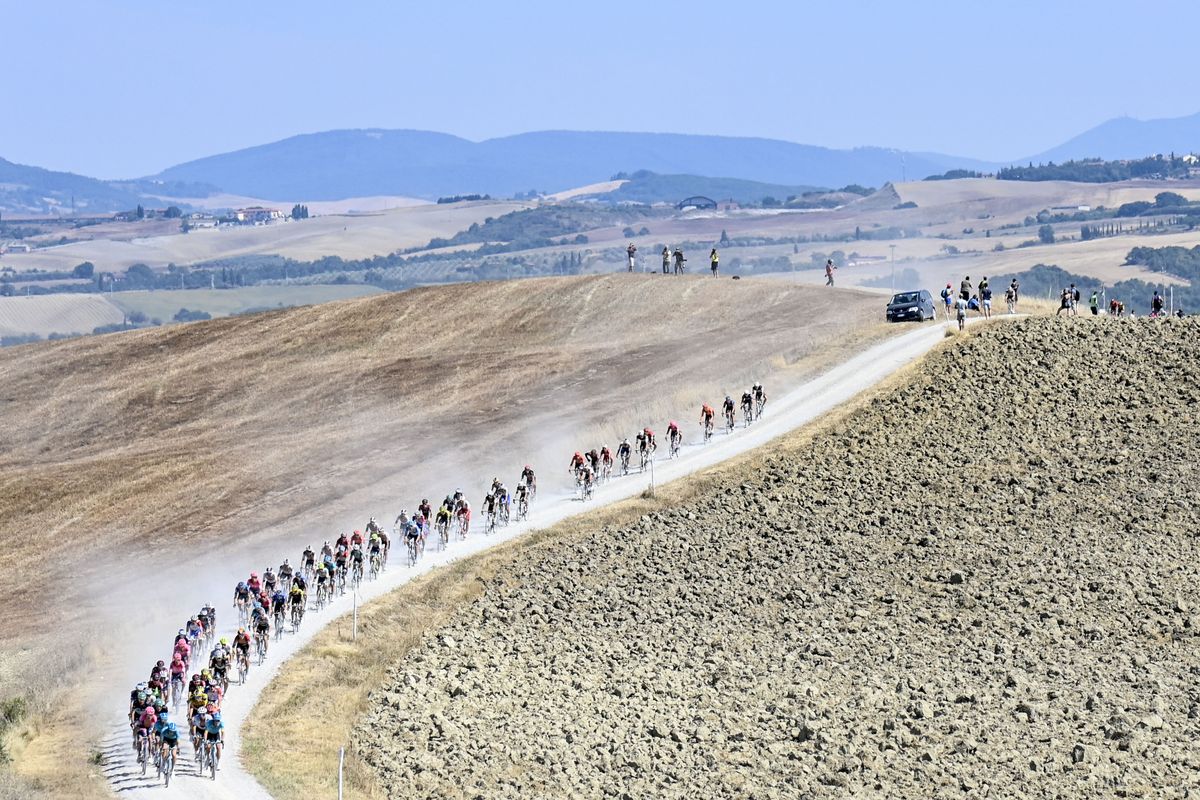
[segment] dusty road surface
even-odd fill
[[[826,433],[780,449],[727,476],[711,494],[617,530],[594,529],[526,552],[401,659],[352,741],[391,797],[653,796],[658,797],[1192,797],[1197,773],[1200,566],[1197,468],[1200,328],[1195,321],[1040,319],[991,326],[930,357],[904,382]]]
[[[0,624],[0,684],[55,700],[40,708],[15,760],[17,772],[57,794],[95,792],[103,777],[77,742],[103,736],[107,723],[81,710],[108,706],[111,691],[144,673],[185,616],[207,600],[225,608],[235,580],[344,529],[460,485],[473,497],[493,475],[531,461],[545,477],[555,475],[573,448],[610,442],[643,423],[662,428],[668,415],[691,419],[698,404],[761,379],[778,393],[895,331],[881,326],[877,296],[763,282],[620,275],[445,287],[169,328],[9,349],[0,354],[5,381],[0,412],[0,530],[13,588]],[[166,591],[172,600],[146,603]]]

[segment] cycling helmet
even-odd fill
[[[523,466],[525,470],[532,470],[532,469],[531,465],[527,464]]]
[[[182,663],[182,657],[178,651],[174,655],[172,664]]]
[[[157,661],[156,666],[160,668],[165,666],[165,661],[161,659]]]
[[[237,585],[237,590],[242,590],[246,589],[246,583],[243,581],[239,581]]]
[[[191,680],[194,681],[199,681],[200,679],[200,673],[196,673],[191,676]]]
[[[361,536],[361,531],[357,530],[354,530],[353,534]]]
[[[239,627],[238,632],[239,634],[243,634],[246,632],[244,627]]]
[[[289,561],[287,558],[285,558],[282,566],[290,566]]]
[[[172,722],[169,722],[166,727],[168,731],[176,735],[178,731],[176,723]]]
[[[206,706],[207,713],[211,716],[216,717],[216,705],[211,703]]]
[[[147,695],[145,691],[138,691],[137,696],[138,701],[144,701],[147,699]]]
[[[668,427],[678,427],[677,423],[673,420],[670,420],[669,423]]]
[[[258,578],[258,574],[255,572],[251,572],[250,575],[250,579],[253,580]]]
[[[218,709],[217,711],[214,711],[212,715],[214,720],[220,721],[221,719],[221,713]]]
[[[731,396],[727,394],[725,400],[727,401],[731,400]]]
[[[220,645],[227,646],[228,642],[227,638],[223,637],[219,640]]]

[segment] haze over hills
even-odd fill
[[[427,198],[460,193],[485,193],[504,196],[533,189],[552,192],[606,180],[619,171],[644,170],[667,174],[720,175],[770,183],[837,187],[851,182],[870,185],[957,168],[982,168],[984,162],[944,155],[908,153],[876,147],[837,150],[770,139],[646,133],[544,131],[474,142],[449,135],[422,131],[373,129],[333,131],[296,136],[274,143],[204,158],[169,168],[155,177],[160,180],[212,183],[231,193],[275,199],[337,199],[359,195],[398,194]]]
[[[139,202],[162,205],[162,197],[202,197],[220,192],[281,202],[336,200],[373,196],[405,196],[429,199],[450,195],[478,193],[504,197],[527,191],[555,192],[607,180],[616,173],[646,170],[665,175],[715,176],[789,186],[834,188],[850,184],[873,186],[960,169],[992,172],[1002,164],[965,157],[873,147],[834,149],[771,139],[655,133],[540,131],[476,142],[448,134],[414,130],[360,129],[305,134],[241,150],[214,155],[173,166],[152,177],[126,181],[105,181],[0,160],[0,213],[101,213],[131,208]],[[1020,164],[1097,157],[1111,159],[1140,157],[1160,152],[1200,150],[1200,115],[1144,121],[1127,118],[1112,119],[1038,155],[1012,161]]]

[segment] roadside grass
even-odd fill
[[[336,794],[339,749],[345,747],[346,799],[376,800],[388,796],[374,774],[349,745],[351,731],[372,703],[372,690],[384,684],[401,658],[426,635],[441,626],[457,608],[474,600],[487,582],[501,576],[507,566],[539,547],[553,546],[599,528],[614,531],[634,523],[642,516],[703,497],[760,469],[768,454],[799,449],[820,433],[835,430],[876,398],[902,384],[923,363],[920,358],[825,417],[754,450],[641,495],[531,533],[429,573],[359,608],[358,641],[351,641],[351,615],[345,615],[330,623],[303,649],[286,662],[262,694],[243,727],[243,763],[277,800],[303,800]],[[934,349],[955,345],[956,339],[939,343]]]
[[[86,664],[93,663],[95,654],[83,646],[58,648],[40,656],[38,666],[20,693],[0,697],[0,798],[78,798],[88,800],[111,797],[107,783],[99,771],[100,763],[85,756],[98,752],[79,721],[89,714],[82,702],[81,687],[77,682]]]

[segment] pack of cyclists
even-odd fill
[[[611,478],[614,468],[622,475],[629,475],[631,462],[636,454],[640,471],[644,471],[652,460],[658,446],[654,431],[646,426],[636,433],[633,445],[628,438],[623,438],[614,452],[606,446],[585,451],[576,451],[569,462],[568,471],[574,479],[576,489],[581,499],[591,499],[596,484],[605,482]],[[741,408],[744,424],[748,426],[760,417],[766,407],[767,395],[761,383],[757,382],[741,395]],[[678,456],[683,444],[682,430],[676,420],[669,420],[666,431],[670,459]],[[703,403],[699,423],[703,430],[703,439],[706,443],[713,434],[715,411],[711,405]],[[731,395],[726,395],[723,405],[727,433],[735,430],[738,405]]]
[[[233,602],[239,627],[231,640],[216,635],[217,611],[208,603],[178,630],[171,648],[171,658],[156,661],[146,682],[138,683],[130,693],[128,716],[134,750],[144,775],[151,763],[169,785],[179,754],[180,731],[186,728],[200,772],[215,777],[225,741],[221,704],[235,675],[244,684],[254,655],[261,665],[267,656],[271,636],[281,638],[288,625],[298,631],[310,598],[318,609],[368,578],[376,579],[385,567],[393,540],[373,516],[363,529],[341,534],[332,545],[325,540],[319,552],[307,545],[296,568],[286,559],[276,568],[251,573],[234,587]],[[436,532],[438,548],[443,550],[453,538],[465,539],[470,531],[472,508],[461,489],[454,490],[436,508],[424,497],[411,515],[403,508],[392,526],[394,535],[404,543],[411,566],[424,554],[430,532]],[[644,471],[659,447],[654,431],[646,426],[635,434],[636,446],[624,437],[614,452],[607,446],[574,452],[568,467],[584,500],[591,497],[597,483],[609,480],[615,468],[627,476],[635,452]],[[496,477],[482,499],[487,534],[515,519],[524,519],[538,490],[533,467],[526,464],[513,491]],[[739,398],[745,425],[761,417],[768,399],[761,383],[756,383]],[[668,421],[667,436],[670,458],[677,457],[684,438],[677,421]],[[711,438],[715,413],[711,404],[703,403],[700,418],[706,443]],[[727,432],[734,429],[737,403],[727,394],[723,403]]]

